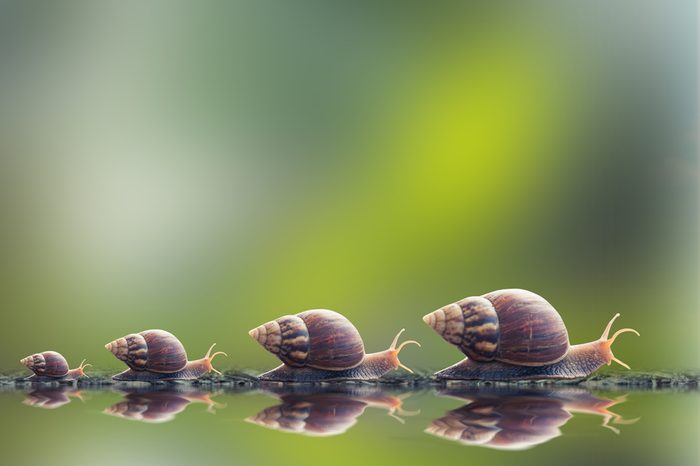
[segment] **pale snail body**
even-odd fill
[[[70,369],[66,360],[60,353],[53,351],[44,351],[23,358],[20,362],[32,371],[34,374],[24,379],[28,381],[39,382],[65,382],[74,381],[86,375],[84,369],[91,364],[86,364],[84,359],[76,369]]]
[[[469,297],[444,307],[423,317],[424,321],[447,341],[457,346],[468,358],[435,374],[438,379],[461,380],[579,379],[587,377],[604,365],[615,361],[624,366],[630,368],[614,357],[610,348],[615,339],[622,333],[629,332],[638,333],[632,329],[620,329],[609,339],[610,330],[619,313],[609,322],[600,339],[588,343],[570,346],[564,322],[551,304],[536,294],[525,290],[509,289],[496,291],[477,297]]]
[[[348,319],[334,311],[319,309],[281,317],[251,330],[249,334],[267,350],[279,358],[284,363],[275,369],[259,376],[261,381],[314,382],[348,380],[376,380],[388,372],[401,367],[411,371],[398,360],[398,354],[404,346],[411,343],[419,345],[416,341],[405,341],[397,348],[398,339],[403,330],[399,332],[387,350],[365,355],[363,341],[358,331]]]
[[[221,374],[212,365],[213,358],[220,354],[227,355],[222,352],[211,353],[215,345],[211,346],[205,356],[201,359],[189,361],[183,345],[174,335],[164,330],[155,329],[145,331],[135,334],[130,334],[106,344],[105,348],[113,353],[116,358],[124,362],[130,368],[111,377],[119,381],[139,381],[148,382],[198,379],[212,371]]]

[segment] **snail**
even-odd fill
[[[113,353],[116,358],[124,362],[130,368],[125,371],[115,375],[111,378],[120,381],[142,381],[149,382],[175,380],[194,380],[213,371],[220,375],[222,374],[211,365],[215,356],[221,354],[227,356],[224,352],[211,353],[216,343],[212,345],[202,359],[189,361],[183,345],[173,334],[163,330],[153,329],[134,334],[130,334],[106,344],[105,348]]]
[[[124,396],[122,400],[103,410],[103,413],[120,418],[148,423],[164,423],[174,420],[177,415],[182,412],[192,403],[204,403],[207,407],[207,412],[214,414],[216,409],[225,406],[216,402],[210,398],[211,394],[205,391],[197,390],[177,390],[157,391],[138,389],[121,391]]]
[[[22,403],[29,406],[45,409],[55,409],[65,405],[71,402],[71,396],[80,399],[81,401],[85,401],[79,389],[68,386],[59,386],[61,387],[42,388],[28,393]]]
[[[455,379],[459,380],[580,379],[588,376],[605,364],[610,365],[612,360],[629,369],[628,365],[616,358],[611,351],[611,346],[619,335],[628,332],[639,334],[636,330],[629,328],[619,330],[609,337],[610,330],[619,313],[612,318],[599,339],[592,342],[570,346],[567,330],[562,319],[553,306],[537,294],[525,290],[508,289],[496,291],[477,297],[468,297],[424,316],[423,320],[447,341],[457,346],[468,358],[435,374],[438,379]]]
[[[26,378],[25,380],[36,382],[74,381],[84,376],[88,377],[83,370],[92,364],[86,364],[84,359],[76,369],[70,369],[66,360],[60,353],[53,351],[45,351],[43,352],[34,354],[26,357],[20,360],[21,363],[31,370],[34,374]]]
[[[356,424],[359,418],[369,406],[386,410],[388,415],[402,423],[406,422],[397,415],[411,416],[420,412],[402,410],[402,404],[408,394],[395,395],[371,386],[353,386],[349,388],[343,385],[330,387],[310,390],[288,390],[288,388],[268,387],[269,393],[279,399],[279,404],[265,408],[257,414],[246,418],[247,422],[275,430],[311,436],[330,436],[342,434]],[[320,387],[305,385],[302,387]]]
[[[409,344],[421,345],[415,341],[405,341],[397,347],[397,342],[404,329],[399,332],[387,350],[365,355],[363,341],[358,331],[349,320],[337,312],[319,309],[306,311],[295,315],[284,316],[260,326],[250,331],[249,335],[284,363],[275,369],[261,375],[259,379],[270,381],[311,382],[346,380],[374,380],[399,367],[413,372],[399,361],[398,356],[403,347]]]
[[[507,387],[481,387],[474,389],[453,389],[439,390],[438,395],[452,397],[468,403],[431,422],[424,432],[465,444],[505,450],[523,450],[545,443],[561,435],[560,428],[570,420],[576,412],[601,416],[603,420],[602,426],[618,434],[620,430],[610,424],[611,421],[619,425],[636,423],[639,419],[625,419],[609,409],[626,401],[625,395],[614,399],[600,398],[584,390],[578,389],[553,391],[536,389],[515,389]]]

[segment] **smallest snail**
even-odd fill
[[[21,402],[25,405],[37,408],[50,410],[59,408],[71,402],[72,398],[76,398],[84,402],[85,400],[77,387],[63,385],[59,387],[41,388],[34,390],[26,395],[25,399]]]
[[[85,358],[78,367],[74,369],[70,369],[66,360],[60,353],[53,351],[45,351],[43,352],[34,354],[26,357],[20,360],[21,363],[31,370],[34,374],[26,378],[25,380],[36,382],[69,381],[74,381],[84,376],[88,377],[83,370],[87,367],[92,364],[85,364]]]

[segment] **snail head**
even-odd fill
[[[609,322],[599,340],[603,346],[608,360],[608,366],[614,361],[626,368],[631,369],[628,365],[615,357],[611,350],[612,345],[618,336],[624,333],[633,333],[640,337],[640,333],[631,328],[624,328],[616,331],[611,338],[609,336],[613,323],[621,315],[618,312]]]
[[[213,367],[212,362],[214,358],[219,355],[229,356],[225,352],[219,351],[212,354],[212,351],[216,343],[213,343],[209,349],[203,359],[203,363],[208,372],[214,372],[218,374],[218,375],[222,375],[222,373]]]
[[[92,364],[85,364],[86,359],[83,359],[80,364],[75,370],[78,377],[85,377],[90,378],[85,372],[85,368],[92,366]]]
[[[398,355],[405,346],[410,344],[414,344],[420,347],[420,343],[414,340],[408,340],[403,342],[397,347],[398,340],[400,336],[406,329],[401,329],[395,337],[387,351],[388,351],[396,367],[400,367],[406,370],[411,373],[415,373],[411,369],[406,366],[402,364],[398,358]]]

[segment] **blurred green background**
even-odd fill
[[[622,312],[618,325],[636,327],[643,337],[625,336],[614,347],[616,355],[636,369],[699,367],[697,92],[696,5],[694,0],[608,2],[271,2],[0,2],[0,346],[0,368],[18,371],[21,356],[47,349],[59,350],[75,365],[83,358],[104,369],[123,367],[102,345],[124,334],[156,327],[178,334],[192,357],[201,357],[213,341],[231,355],[216,366],[269,369],[278,362],[245,334],[251,328],[281,315],[325,307],[344,313],[359,327],[369,351],[385,349],[400,327],[424,346],[401,355],[408,367],[436,371],[462,356],[422,323],[421,315],[464,297],[507,287],[527,288],[546,297],[563,315],[573,343],[596,339],[613,313]]]

